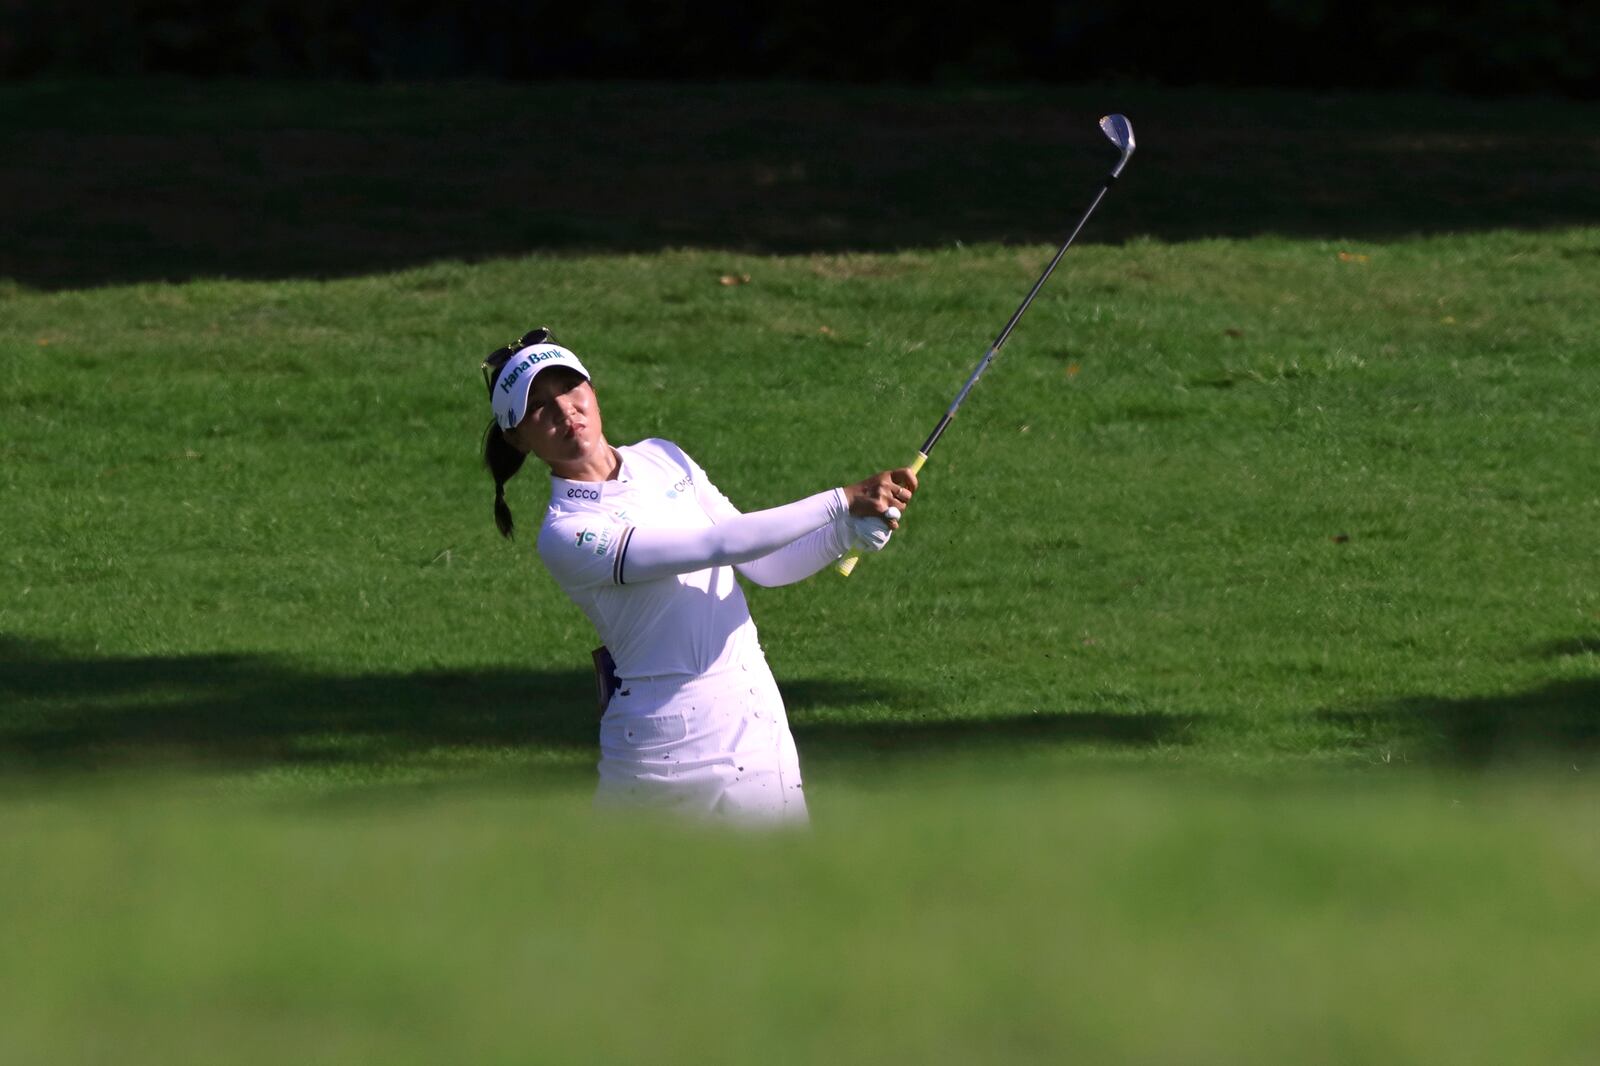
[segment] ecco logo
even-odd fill
[[[599,490],[579,488],[569,488],[565,494],[568,499],[580,499],[599,500],[601,495]]]

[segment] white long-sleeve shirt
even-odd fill
[[[617,448],[621,466],[615,479],[601,482],[581,482],[552,477],[550,502],[536,542],[541,559],[561,587],[587,615],[614,658],[622,681],[647,677],[698,676],[733,668],[762,656],[755,628],[732,568],[763,585],[787,584],[816,572],[849,549],[850,537],[844,493],[837,488],[773,509],[742,515],[687,454],[670,441],[652,439]]]

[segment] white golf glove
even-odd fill
[[[853,546],[859,550],[869,552],[879,552],[887,545],[893,533],[885,519],[897,520],[900,516],[899,509],[891,507],[886,511],[884,516],[849,516]]]

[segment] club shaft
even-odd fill
[[[952,420],[974,386],[997,356],[1008,338],[1055,268],[1116,180],[1114,172],[1102,185],[1093,201],[1080,219],[1077,225],[1059,249],[972,373],[920,450],[922,455],[928,455]]]
[[[1100,128],[1120,150],[1121,156],[1072,232],[1064,242],[970,376],[908,467],[913,474],[919,473],[930,453],[979,379],[994,360],[1025,312],[1124,168],[1136,145],[1132,128],[1123,115],[1111,114],[1100,119]],[[852,550],[833,565],[840,575],[848,577],[862,557],[859,550]]]

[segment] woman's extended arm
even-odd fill
[[[849,550],[855,539],[847,517],[841,515],[830,523],[813,530],[767,554],[737,565],[738,573],[757,584],[766,587],[776,587],[801,581],[822,569]],[[693,459],[685,456],[692,472],[697,500],[702,510],[714,523],[721,524],[741,517],[741,512],[715,485]]]
[[[614,570],[618,584],[640,582],[715,566],[747,564],[801,539],[817,542],[810,546],[812,553],[831,549],[833,540],[850,535],[846,519],[849,503],[843,489],[835,488],[783,506],[745,514],[718,514],[713,526],[697,529],[627,528],[621,536]],[[847,538],[818,568],[845,551]]]
[[[899,527],[895,509],[907,502],[915,489],[915,475],[908,469],[883,472],[843,489],[831,489],[784,506],[742,515],[730,506],[710,516],[715,524],[702,528],[643,528],[627,525],[625,519],[578,512],[545,523],[539,533],[538,552],[553,576],[568,591],[594,585],[635,583],[722,565],[748,564],[791,545],[780,560],[757,568],[752,578],[762,583],[779,584],[806,576],[856,541],[873,550],[883,547],[890,530]]]
[[[880,518],[855,515],[839,515],[830,524],[816,529],[767,554],[735,566],[741,575],[763,587],[776,587],[795,583],[810,577],[854,548],[872,551],[882,550],[889,538],[890,526]],[[690,468],[697,500],[703,512],[716,524],[740,517],[741,513],[692,458],[684,454],[683,458]],[[846,488],[846,496],[861,495],[867,483]]]
[[[776,587],[798,582],[816,573],[840,557],[853,546],[854,536],[847,514],[769,553],[737,566],[739,573],[756,584],[766,587]]]

